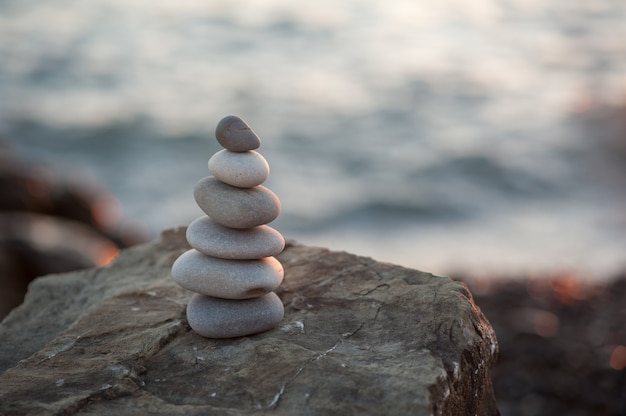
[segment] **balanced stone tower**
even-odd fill
[[[268,330],[278,325],[285,313],[280,298],[273,292],[282,282],[284,273],[282,265],[274,256],[284,250],[285,240],[280,233],[266,224],[277,218],[281,208],[280,201],[272,191],[261,185],[269,176],[269,165],[263,156],[254,150],[260,146],[260,139],[240,117],[228,115],[218,123],[215,133],[218,143],[225,148],[215,154],[208,160],[208,168],[212,175],[201,180],[195,187],[194,194],[197,204],[207,215],[194,220],[188,227],[186,237],[192,249],[182,254],[173,264],[172,276],[179,285],[195,293],[187,306],[187,318],[192,329],[202,336],[213,338],[228,338],[248,335]]]

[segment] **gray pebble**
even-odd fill
[[[214,154],[208,161],[208,169],[216,178],[225,183],[236,187],[249,188],[262,184],[268,178],[270,171],[269,165],[264,157],[256,151],[238,152],[234,152],[224,149]]]
[[[284,317],[284,308],[280,298],[272,292],[262,296],[245,300],[233,300],[217,298],[196,294],[192,297],[187,307],[187,317],[189,324],[193,330],[204,337],[213,338],[228,338],[244,336],[266,331],[277,326]]]
[[[173,264],[171,273],[175,282],[188,290],[210,296],[231,299],[245,299],[259,296],[275,290],[281,284],[284,274],[283,265],[273,257],[251,260],[235,260],[223,259],[207,256],[192,248],[181,255]]]
[[[194,248],[206,255],[226,259],[256,259],[278,255],[284,249],[285,241],[282,235],[276,230],[266,225],[262,225],[247,229],[235,229],[223,226],[213,221],[206,215],[193,221],[187,229],[186,236],[188,243]]]
[[[243,152],[256,149],[260,146],[260,139],[252,129],[238,116],[231,115],[225,117],[220,120],[216,128],[215,133],[217,140],[224,148],[234,152]]]
[[[194,190],[194,196],[198,206],[214,221],[229,228],[250,228],[268,223],[277,218],[280,213],[281,205],[277,196],[269,189],[261,185],[251,188],[237,188],[224,183],[211,176],[199,181]]]

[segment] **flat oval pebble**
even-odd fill
[[[260,185],[268,178],[270,171],[269,165],[264,157],[256,151],[239,152],[235,152],[224,149],[214,154],[208,161],[208,169],[216,178],[225,183],[236,187],[249,188]]]
[[[252,129],[238,116],[231,115],[225,117],[220,120],[216,128],[215,133],[218,142],[226,149],[235,152],[243,152],[256,149],[260,146],[260,139]]]
[[[278,197],[269,189],[261,185],[251,188],[238,188],[224,183],[211,176],[200,180],[194,190],[194,196],[198,206],[214,221],[229,228],[250,228],[268,223],[279,217],[281,206]]]
[[[258,259],[277,255],[283,251],[285,244],[283,236],[276,230],[266,225],[259,226],[247,229],[234,229],[223,226],[213,221],[206,215],[193,221],[187,229],[186,237],[189,244],[200,252],[209,256],[226,259]]]
[[[230,338],[244,336],[266,331],[277,326],[284,317],[284,308],[280,298],[273,292],[256,298],[244,300],[234,300],[215,298],[197,294],[192,297],[187,307],[187,320],[192,329],[200,335],[210,338]]]
[[[173,264],[171,273],[175,282],[186,289],[209,296],[231,299],[245,299],[259,296],[275,290],[283,280],[284,272],[282,264],[273,257],[251,260],[235,260],[223,259],[207,256],[192,248],[181,255]]]

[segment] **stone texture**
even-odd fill
[[[194,190],[194,196],[197,204],[212,220],[224,226],[237,229],[253,227],[266,224],[277,218],[280,213],[281,205],[277,196],[270,190],[262,185],[252,188],[238,188],[223,183],[214,177],[210,176],[199,181]]]
[[[235,300],[212,297],[196,294],[192,297],[187,307],[187,319],[190,327],[200,335],[211,338],[232,338],[259,333],[273,328],[279,324],[284,315],[284,308],[280,299],[275,293],[271,292],[258,297],[242,300]]]
[[[283,236],[276,230],[266,225],[259,226],[248,229],[234,229],[223,226],[213,221],[208,216],[203,216],[193,221],[188,227],[186,236],[187,240],[192,247],[205,254],[210,256],[227,259],[238,259],[242,260],[263,258],[277,255],[284,249],[285,241]]]
[[[0,326],[0,414],[174,415],[233,415],[269,412],[280,415],[355,414],[418,415],[497,415],[490,375],[498,345],[491,326],[474,303],[465,285],[448,279],[342,252],[291,244],[277,257],[285,267],[285,280],[277,292],[285,306],[285,316],[280,327],[253,336],[223,340],[205,339],[189,329],[184,308],[192,294],[176,285],[169,275],[173,261],[188,248],[182,230],[166,232],[159,242],[122,251],[118,259],[108,267],[36,279],[31,286],[24,305],[13,311]]]
[[[212,175],[221,181],[232,186],[246,188],[254,187],[262,184],[269,176],[270,170],[269,165],[264,157],[259,153],[254,151],[240,152],[234,152],[226,150],[222,150],[214,154],[208,161],[208,168]]]
[[[225,149],[236,152],[243,152],[256,149],[260,146],[260,139],[252,129],[238,116],[231,115],[221,119],[216,128],[215,134],[217,140]]]
[[[207,256],[193,249],[181,255],[174,263],[172,269],[172,276],[175,282],[187,289],[197,293],[228,299],[245,299],[265,294],[276,289],[283,280],[283,267],[280,262],[273,257],[251,260],[233,260],[223,259]]]

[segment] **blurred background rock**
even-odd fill
[[[0,143],[0,320],[22,301],[28,285],[36,277],[53,273],[58,273],[96,266],[104,266],[114,259],[119,249],[147,240],[147,234],[129,224],[124,224],[119,216],[119,203],[115,197],[97,185],[82,178],[76,178],[71,181],[56,177],[42,165],[28,165],[4,143]]]

